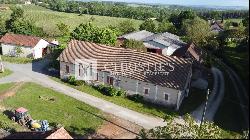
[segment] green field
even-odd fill
[[[2,73],[0,73],[0,78],[2,78],[11,74],[13,74],[11,73],[13,72],[8,69],[4,69],[6,70]]]
[[[57,29],[56,24],[61,22],[66,24],[69,25],[71,30],[72,30],[77,26],[82,23],[87,23],[91,18],[92,16],[94,19],[93,24],[98,26],[103,27],[110,25],[116,25],[120,23],[120,22],[128,19],[124,18],[120,18],[103,16],[91,15],[83,15],[79,16],[78,14],[72,13],[57,12],[41,7],[33,5],[29,6],[23,6],[25,13],[25,17],[34,21],[36,25],[43,28],[45,32],[51,35],[57,35],[58,33]],[[7,11],[0,11],[0,14],[5,15],[3,16],[7,17],[10,15],[11,11],[9,10]],[[142,21],[138,20],[133,20],[138,29]]]
[[[0,104],[2,106],[14,109],[20,107],[24,107],[28,109],[33,119],[40,120],[48,120],[50,125],[55,126],[59,124],[63,125],[66,129],[73,134],[84,134],[95,131],[102,123],[103,120],[98,117],[103,117],[103,113],[95,108],[92,107],[79,101],[65,95],[59,93],[47,88],[45,88],[33,83],[25,83],[21,89],[17,92],[15,96],[9,98],[4,100]]]

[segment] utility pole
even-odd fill
[[[209,95],[210,94],[210,90],[208,88],[207,92],[205,105],[203,111],[202,117],[200,125],[200,129],[201,129],[203,121],[204,121],[207,107]]]

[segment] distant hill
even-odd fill
[[[124,2],[118,2],[120,3],[129,4],[127,5],[136,7],[140,6],[147,7],[152,6],[163,7],[171,9],[195,9],[202,10],[200,9],[213,10],[249,10],[249,7],[247,6],[217,6],[201,5],[174,5],[173,3],[173,5],[157,3],[143,3],[133,2],[135,3],[127,2],[128,3]],[[100,2],[103,0],[78,0],[80,1],[87,2],[96,1]],[[113,3],[116,1],[105,1],[107,0],[103,1],[104,2]]]

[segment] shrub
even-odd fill
[[[75,86],[81,86],[85,84],[86,83],[82,80],[76,80],[75,82]]]
[[[67,82],[72,85],[76,85],[76,78],[73,76],[69,76],[68,81]]]
[[[134,95],[127,96],[127,98],[133,101],[138,102],[142,102],[143,100],[143,96],[142,96],[138,94],[134,94]]]
[[[118,96],[122,96],[126,94],[127,93],[123,90],[118,90],[112,86],[103,85],[99,85],[95,88],[103,94],[107,96],[113,96],[111,97]]]
[[[118,96],[125,96],[126,95],[126,91],[125,91],[121,89],[122,90],[118,90],[117,95]]]

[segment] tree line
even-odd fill
[[[39,0],[43,2],[42,4],[37,2],[37,0],[33,0],[33,2],[45,7],[56,11],[83,14],[97,15],[104,16],[118,17],[136,19],[141,20],[145,20],[149,18],[155,18],[160,22],[168,18],[173,13],[177,14],[184,10],[183,9],[179,9],[165,8],[155,6],[143,7],[142,6],[136,7],[128,6],[128,5],[124,3],[114,2],[83,2],[79,1],[57,0]],[[192,8],[188,9],[187,10],[195,12],[198,16],[204,19],[220,17],[221,18],[226,18],[224,19],[233,18],[242,18],[248,16],[249,14],[248,10],[227,10],[223,11],[205,10],[199,10],[191,9]]]

